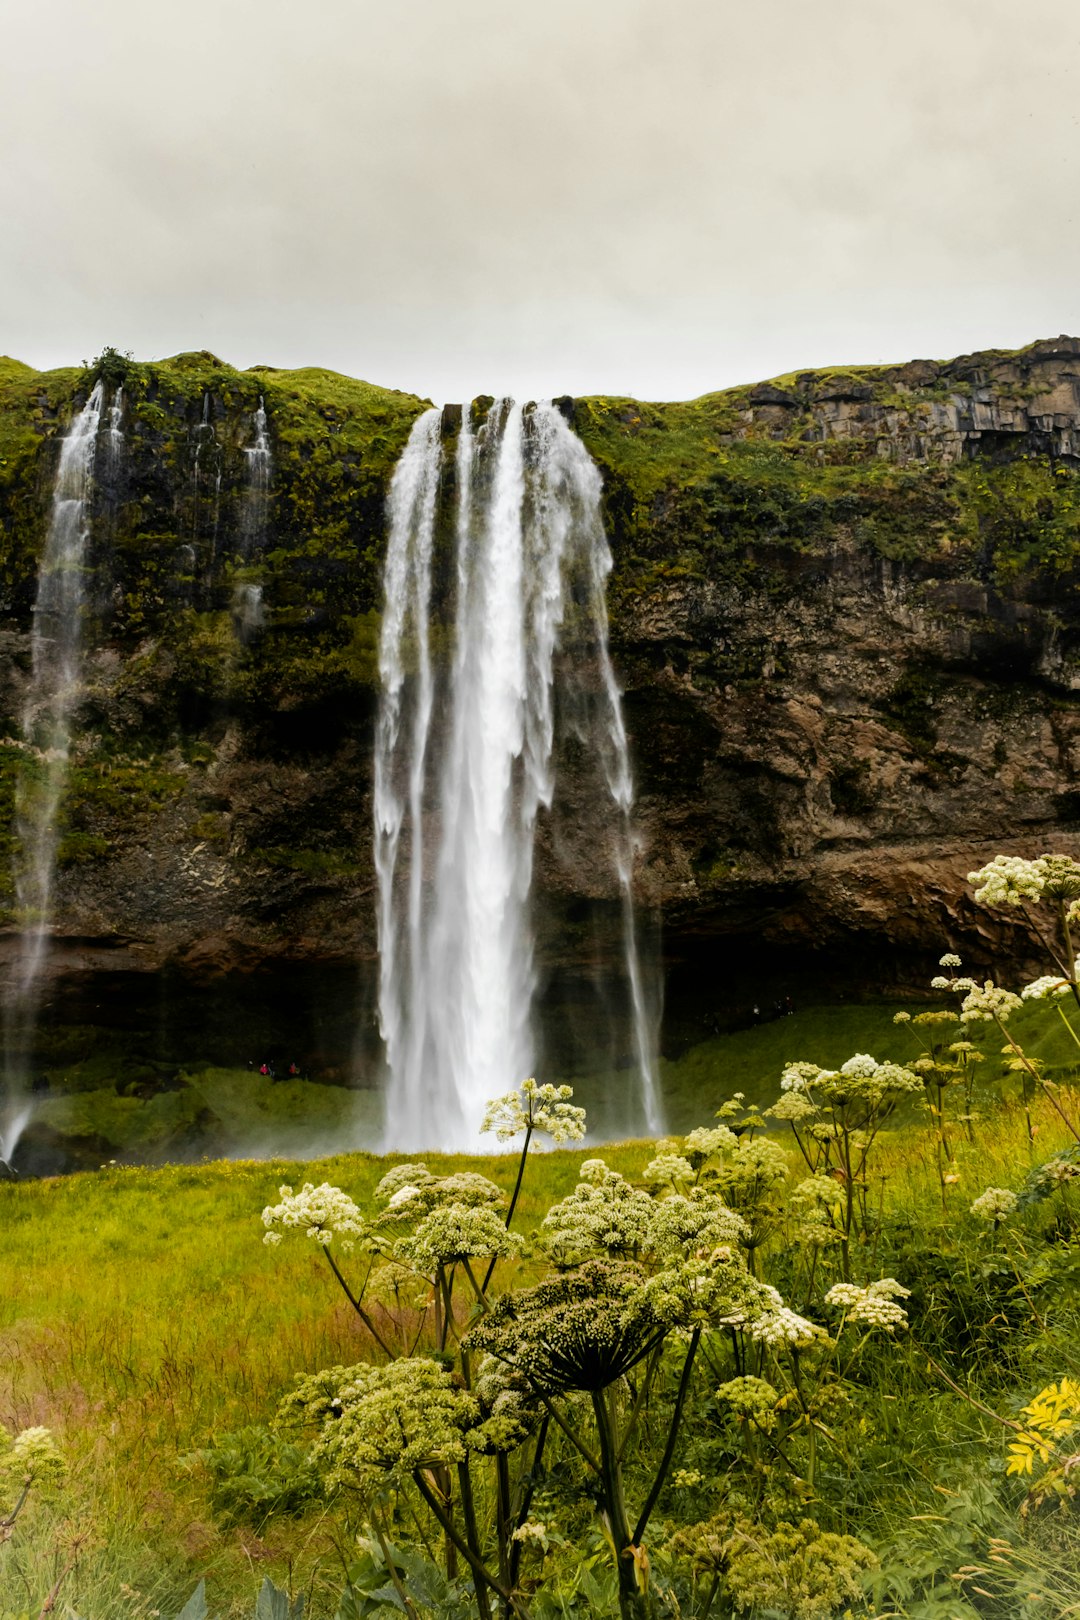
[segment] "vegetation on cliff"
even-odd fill
[[[1052,425],[1063,401],[1040,401],[1039,367],[1063,359],[1080,376],[1072,339],[1022,350],[980,353],[962,361],[805,372],[676,404],[652,404],[614,397],[575,401],[574,425],[605,472],[608,510],[616,543],[615,604],[626,603],[666,580],[695,578],[782,594],[819,559],[839,547],[856,548],[912,568],[920,578],[972,579],[1007,592],[1018,576],[1071,577],[1080,562],[1080,466],[1072,446]]]
[[[738,928],[750,902],[792,940],[880,936],[886,910],[861,872],[814,901],[814,920],[791,911],[839,852],[858,865],[892,842],[900,869],[916,849],[976,843],[1022,822],[1040,839],[1077,824],[1080,640],[1077,589],[1080,344],[1068,339],[945,362],[807,372],[672,405],[599,398],[561,402],[601,468],[615,566],[609,588],[612,640],[633,749],[644,847],[638,897],[674,923]],[[66,933],[137,934],[155,963],[207,936],[276,954],[298,935],[342,957],[371,951],[370,740],[376,692],[385,488],[422,400],[318,371],[234,370],[207,353],[144,364],[109,351],[93,367],[38,374],[12,361],[0,366],[0,670],[10,702],[0,718],[0,826],[11,828],[11,785],[25,761],[18,707],[35,577],[62,430],[97,373],[118,416],[123,452],[99,455],[93,516],[91,625],[70,803],[65,806],[57,914]],[[274,472],[258,541],[250,533],[249,451],[259,399],[264,399]],[[541,849],[537,885],[568,917],[583,874],[552,874]],[[153,853],[160,894],[135,881],[133,827]],[[136,815],[128,825],[108,782],[123,782]],[[573,760],[560,761],[560,782],[571,788]],[[913,892],[929,894],[928,879],[912,871]],[[118,896],[136,897],[121,919]]]

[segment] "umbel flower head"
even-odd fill
[[[339,1189],[327,1183],[316,1186],[306,1182],[298,1194],[288,1185],[279,1188],[281,1203],[264,1208],[261,1219],[267,1230],[263,1241],[271,1246],[281,1242],[282,1231],[301,1230],[311,1239],[327,1248],[337,1236],[341,1249],[350,1250],[364,1232],[364,1223],[360,1211],[351,1198]]]
[[[843,1311],[848,1321],[881,1328],[888,1333],[908,1325],[907,1313],[896,1301],[910,1296],[911,1291],[892,1278],[882,1278],[864,1287],[849,1283],[836,1283],[825,1296],[825,1303]]]
[[[1075,900],[1080,897],[1080,864],[1066,856],[1047,854],[1032,860],[1000,854],[980,870],[968,874],[968,881],[975,886],[975,899],[987,904],[1018,906],[1026,902],[1047,899]]]
[[[869,1548],[851,1536],[822,1531],[814,1521],[804,1519],[797,1525],[781,1520],[768,1532],[759,1523],[739,1517],[726,1510],[710,1519],[678,1531],[668,1544],[671,1553],[689,1561],[696,1572],[722,1578],[737,1611],[783,1615],[789,1620],[827,1620],[865,1597],[862,1573],[876,1567],[878,1560]]]
[[[389,1482],[400,1482],[417,1470],[465,1461],[466,1435],[482,1418],[481,1406],[440,1363],[424,1358],[404,1358],[381,1367],[366,1365],[332,1368],[298,1379],[294,1391],[285,1398],[278,1413],[282,1421],[316,1432],[310,1458],[329,1488],[347,1486],[366,1493]]]
[[[573,1088],[567,1085],[539,1084],[531,1078],[524,1081],[519,1089],[496,1098],[488,1103],[481,1127],[481,1134],[492,1132],[502,1141],[509,1140],[527,1130],[534,1134],[546,1134],[556,1143],[582,1139],[585,1133],[585,1109],[571,1105]]]
[[[9,1508],[26,1487],[49,1490],[61,1484],[66,1471],[66,1464],[49,1429],[39,1426],[26,1428],[13,1437],[4,1426],[0,1424],[0,1513]]]
[[[462,1341],[468,1348],[486,1351],[520,1372],[534,1389],[547,1394],[601,1390],[621,1378],[662,1340],[667,1327],[658,1321],[644,1290],[645,1274],[637,1265],[595,1260],[534,1287],[500,1297]]]
[[[807,1062],[790,1063],[781,1074],[781,1088],[784,1093],[807,1096],[812,1101],[838,1107],[853,1102],[876,1107],[904,1093],[922,1090],[922,1083],[910,1069],[889,1061],[879,1062],[868,1054],[856,1054],[836,1070],[826,1070]]]
[[[559,1266],[572,1266],[589,1257],[603,1255],[624,1259],[636,1256],[646,1242],[654,1206],[652,1198],[646,1193],[631,1186],[620,1173],[611,1170],[599,1160],[586,1160],[580,1172],[584,1177],[567,1197],[551,1207],[540,1227],[541,1237],[553,1260]]]
[[[395,1167],[384,1176],[375,1189],[375,1198],[384,1206],[376,1221],[380,1228],[416,1224],[436,1209],[452,1205],[476,1208],[502,1209],[506,1202],[505,1195],[497,1185],[477,1172],[465,1171],[437,1178],[422,1164],[404,1164]]]
[[[654,1200],[650,1211],[648,1227],[643,1240],[643,1250],[660,1263],[667,1264],[693,1258],[710,1260],[721,1249],[736,1249],[749,1236],[746,1221],[729,1208],[715,1192],[696,1187],[686,1194],[675,1194]]]
[[[1022,1008],[1021,998],[988,980],[982,986],[974,985],[967,993],[961,1006],[960,1021],[965,1024],[982,1021],[991,1022],[995,1020],[1005,1023],[1011,1015]]]
[[[523,1243],[519,1236],[507,1230],[504,1223],[489,1205],[451,1204],[437,1206],[422,1220],[413,1233],[398,1243],[397,1254],[423,1272],[431,1272],[437,1268],[477,1257],[507,1256],[518,1251]]]
[[[996,1226],[1010,1218],[1016,1211],[1019,1206],[1019,1199],[1016,1193],[1008,1189],[990,1187],[986,1189],[970,1206],[970,1213],[981,1219]]]
[[[824,1328],[797,1313],[783,1303],[782,1297],[777,1290],[769,1285],[761,1285],[766,1299],[765,1307],[748,1325],[751,1339],[773,1350],[785,1349],[804,1350],[829,1346],[832,1342]]]
[[[770,1383],[756,1376],[742,1376],[728,1381],[719,1386],[715,1393],[717,1399],[730,1408],[734,1415],[743,1421],[752,1420],[761,1428],[771,1428],[775,1425],[776,1411],[780,1398],[777,1391]]]
[[[541,1407],[534,1389],[519,1371],[496,1357],[487,1354],[480,1363],[474,1382],[474,1393],[481,1409],[481,1421],[467,1435],[469,1451],[485,1454],[504,1453],[517,1449],[537,1427],[541,1414]]]

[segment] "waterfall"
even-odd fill
[[[123,449],[122,419],[123,409],[123,386],[118,386],[108,411],[108,453],[110,465],[114,466],[118,463]]]
[[[263,536],[267,519],[272,460],[264,398],[260,394],[258,407],[253,416],[254,442],[243,450],[247,467],[243,529],[246,555]]]
[[[89,530],[89,506],[96,446],[103,406],[103,384],[98,382],[62,441],[48,532],[39,570],[31,633],[31,673],[22,713],[22,729],[30,767],[21,773],[16,792],[15,897],[20,926],[19,954],[4,1008],[5,1062],[5,1105],[0,1127],[0,1159],[8,1163],[31,1112],[26,1093],[27,1071],[38,1014],[47,947],[59,836],[58,813],[67,778],[73,716],[80,697],[82,670],[82,623],[86,594],[85,556]]]
[[[252,417],[253,442],[244,448],[246,475],[240,530],[240,549],[242,563],[247,564],[263,543],[267,526],[272,468],[272,457],[264,397],[260,394],[258,406]],[[239,581],[234,584],[232,598],[233,621],[239,639],[245,643],[262,626],[265,616],[262,584],[251,581]]]
[[[601,768],[610,848],[623,908],[625,967],[632,1005],[638,1086],[636,1123],[653,1132],[660,1124],[651,1024],[635,933],[632,897],[632,784],[619,692],[607,647],[606,579],[612,563],[600,512],[601,478],[584,447],[549,402],[526,408],[500,400],[475,434],[465,413],[453,466],[457,492],[454,541],[452,654],[445,669],[433,667],[433,553],[444,464],[439,413],[431,410],[416,423],[391,485],[380,664],[382,692],[376,742],[375,793],[381,1024],[388,1059],[386,1146],[474,1148],[485,1101],[517,1085],[534,1070],[532,1010],[537,980],[529,916],[537,816],[553,803],[557,696],[563,681],[576,683],[575,729]],[[575,658],[559,659],[566,630],[573,632]]]

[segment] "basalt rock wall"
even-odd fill
[[[1008,936],[964,899],[964,873],[998,849],[1074,848],[1080,818],[1080,340],[1063,339],[946,362],[799,374],[673,406],[603,398],[560,402],[602,469],[614,563],[609,592],[612,640],[636,765],[642,840],[636,888],[676,960],[773,952],[865,980],[870,971],[917,977],[947,943],[986,959]],[[275,961],[369,960],[374,952],[371,779],[385,490],[411,424],[427,402],[322,372],[235,371],[204,353],[146,366],[109,354],[102,361],[123,444],[99,446],[92,529],[93,608],[87,628],[86,690],[63,819],[57,894],[57,970],[174,965],[205,976]],[[44,538],[60,437],[95,368],[41,374],[0,361],[0,879],[10,908],[14,781],[32,768],[19,728],[37,559]],[[558,807],[542,828],[537,877],[541,951],[550,966],[572,968],[615,948],[617,900],[608,866],[595,858],[586,765],[565,749]],[[265,528],[252,540],[248,456],[258,400],[265,400],[274,465]]]

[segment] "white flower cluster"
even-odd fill
[[[648,1235],[654,1204],[649,1194],[631,1186],[619,1173],[611,1170],[600,1160],[586,1160],[581,1168],[582,1179],[567,1197],[551,1206],[540,1226],[541,1237],[557,1265],[576,1265],[587,1256],[602,1253],[619,1256],[635,1254],[642,1248]]]
[[[262,1212],[262,1222],[267,1229],[263,1242],[271,1246],[281,1242],[282,1233],[274,1229],[279,1226],[285,1230],[303,1229],[308,1237],[324,1246],[329,1246],[336,1235],[340,1240],[340,1247],[348,1251],[362,1234],[364,1223],[359,1210],[351,1198],[339,1189],[327,1183],[316,1186],[307,1182],[297,1194],[288,1186],[279,1187],[281,1202],[275,1206],[267,1206]]]
[[[962,964],[960,956],[952,952],[946,952],[939,960],[939,965],[943,967],[952,968],[959,968]]]
[[[28,1427],[13,1437],[0,1424],[0,1516],[8,1504],[8,1498],[19,1489],[32,1485],[48,1489],[59,1484],[64,1475],[66,1465],[50,1430],[41,1426]]]
[[[413,1234],[399,1242],[397,1250],[400,1256],[426,1273],[446,1265],[476,1257],[504,1256],[517,1252],[522,1244],[521,1237],[507,1230],[503,1222],[490,1206],[451,1203],[437,1206],[420,1222]]]
[[[835,1071],[825,1070],[806,1062],[790,1063],[781,1075],[781,1089],[790,1095],[806,1095],[813,1101],[820,1099],[842,1103],[846,1100],[857,1098],[866,1103],[879,1105],[892,1095],[921,1089],[921,1082],[910,1069],[888,1061],[879,1063],[869,1054],[856,1054]],[[789,1108],[780,1117],[792,1117]]]
[[[520,1525],[513,1533],[512,1539],[519,1542],[536,1544],[545,1553],[550,1545],[547,1526],[543,1522],[530,1520]]]
[[[836,1283],[825,1296],[825,1304],[842,1310],[850,1321],[881,1328],[890,1334],[898,1327],[903,1328],[908,1324],[906,1311],[895,1300],[909,1297],[911,1291],[892,1278],[881,1278],[864,1288],[850,1283]]]
[[[1044,893],[1043,860],[1028,860],[1018,857],[1000,855],[979,870],[968,874],[968,882],[975,886],[975,899],[990,905],[1021,905],[1027,900],[1039,901]]]
[[[684,1139],[683,1152],[693,1158],[707,1159],[717,1154],[733,1151],[739,1138],[726,1126],[720,1125],[715,1127],[697,1127]]]
[[[788,1347],[795,1349],[805,1349],[828,1342],[828,1336],[824,1329],[785,1306],[778,1291],[770,1285],[764,1285],[763,1292],[768,1302],[767,1309],[748,1325],[752,1340],[773,1349]]]
[[[434,1210],[451,1205],[473,1208],[502,1207],[506,1201],[501,1189],[487,1178],[473,1171],[464,1171],[436,1178],[423,1163],[406,1163],[394,1167],[381,1180],[375,1190],[375,1199],[385,1205],[377,1218],[377,1227],[384,1230],[393,1226],[407,1226],[421,1221]]]
[[[1002,1024],[1023,1005],[1020,997],[987,979],[982,986],[975,985],[968,991],[961,1006],[960,1021],[964,1023],[999,1020]]]
[[[783,1092],[804,1092],[824,1071],[817,1065],[803,1061],[787,1064],[782,1072],[780,1084]]]
[[[1060,975],[1045,975],[1025,985],[1020,993],[1022,1000],[1045,1000],[1068,993],[1070,988],[1069,981],[1061,978]]]
[[[1010,1218],[1018,1208],[1019,1200],[1015,1192],[1008,1189],[990,1187],[986,1190],[970,1205],[970,1212],[978,1218],[997,1225]]]
[[[397,1194],[407,1188],[411,1197],[422,1187],[434,1179],[425,1165],[406,1163],[394,1167],[384,1175],[376,1187],[374,1194],[376,1201],[396,1207],[396,1203],[406,1201],[397,1199]]]
[[[661,1185],[674,1185],[691,1182],[694,1174],[692,1166],[686,1158],[674,1152],[660,1152],[644,1169],[643,1180]]]
[[[534,1078],[524,1081],[519,1089],[495,1098],[488,1103],[481,1127],[481,1134],[492,1132],[502,1141],[509,1140],[527,1130],[535,1134],[546,1134],[556,1143],[583,1139],[585,1132],[585,1110],[570,1104],[574,1089],[567,1085],[555,1086],[548,1084],[539,1085]]]
[[[1067,856],[1046,854],[1033,860],[1001,855],[980,870],[968,875],[968,881],[976,886],[975,898],[988,904],[1018,906],[1028,900],[1057,899],[1075,900],[1080,894],[1080,864]]]

